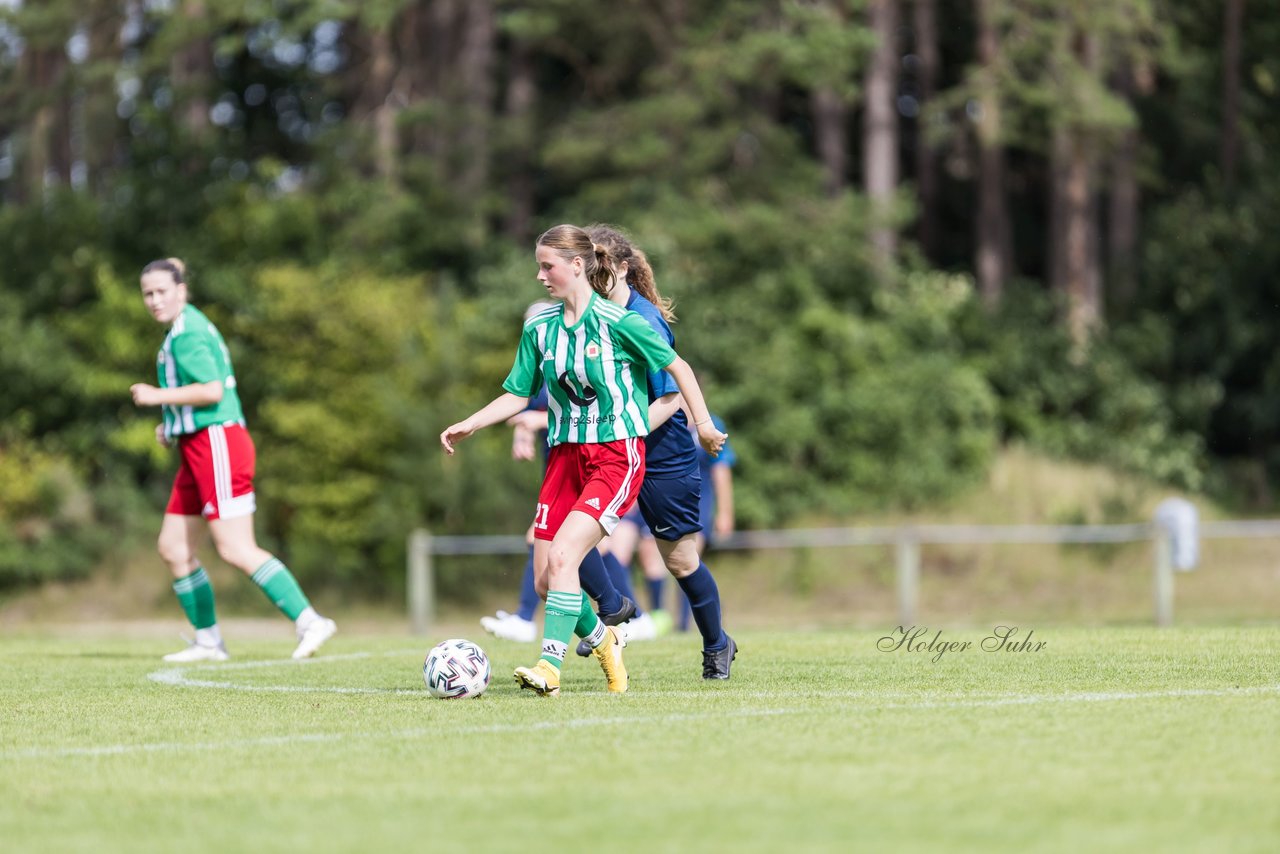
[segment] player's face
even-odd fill
[[[579,285],[582,277],[582,262],[579,257],[567,261],[555,250],[546,246],[538,246],[535,255],[538,265],[537,279],[541,282],[553,298],[564,299]]]
[[[154,270],[143,275],[141,279],[141,288],[145,305],[152,315],[159,323],[166,324],[172,323],[182,311],[186,304],[186,286],[175,282],[172,274],[163,270]]]

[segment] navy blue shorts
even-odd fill
[[[701,531],[700,513],[701,475],[696,469],[690,473],[666,477],[646,477],[643,482],[637,502],[646,523],[656,538],[671,541],[675,541],[686,535]]]

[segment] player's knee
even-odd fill
[[[665,557],[665,562],[668,570],[675,578],[683,578],[695,572],[700,564],[700,558],[694,541],[690,538],[680,541]]]
[[[193,572],[195,561],[194,556],[185,538],[162,535],[157,539],[157,551],[164,562],[174,571],[175,575],[185,575],[182,570],[189,567]]]
[[[684,578],[694,573],[698,567],[698,561],[684,558],[678,558],[674,555],[667,562],[667,568],[671,575],[676,578]]]
[[[257,548],[234,542],[221,542],[214,544],[221,559],[227,563],[247,573],[251,573],[261,562],[255,563]]]
[[[567,550],[557,545],[553,544],[548,552],[547,559],[547,570],[549,575],[554,576],[564,571],[569,563],[570,558]]]

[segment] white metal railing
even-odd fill
[[[897,603],[900,623],[907,626],[916,623],[921,556],[922,545],[1007,544],[1129,543],[1147,541],[1152,542],[1154,619],[1158,626],[1173,625],[1174,571],[1171,535],[1165,527],[1156,523],[1107,525],[918,525],[740,531],[715,542],[717,551],[866,546],[892,546],[895,550]],[[428,634],[435,615],[434,556],[451,555],[525,554],[528,546],[522,536],[434,536],[424,529],[417,529],[408,538],[407,594],[410,623],[415,634]],[[1199,539],[1235,539],[1280,538],[1280,520],[1206,521],[1199,524]]]

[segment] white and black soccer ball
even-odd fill
[[[423,664],[423,675],[426,686],[432,695],[439,698],[467,698],[480,696],[488,686],[491,676],[490,662],[483,650],[473,642],[463,639],[449,639],[438,644],[429,651]]]

